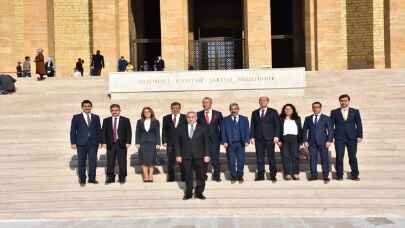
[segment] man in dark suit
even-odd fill
[[[331,116],[332,124],[334,128],[334,132],[336,156],[336,164],[337,180],[343,180],[343,163],[345,150],[345,146],[347,149],[349,158],[349,162],[351,169],[351,179],[356,181],[360,181],[359,174],[358,164],[357,157],[357,147],[358,143],[362,142],[363,136],[363,131],[362,122],[359,110],[349,107],[350,101],[350,96],[346,94],[339,96],[340,108],[336,109],[331,112]]]
[[[82,186],[86,184],[86,160],[88,160],[89,167],[88,172],[88,183],[97,184],[99,183],[96,179],[97,155],[98,148],[101,141],[101,132],[100,119],[98,115],[91,113],[92,107],[92,102],[88,100],[84,100],[81,104],[82,109],[82,113],[74,115],[71,122],[70,139],[71,144],[71,148],[77,150],[78,164],[78,168],[79,182]]]
[[[177,141],[178,129],[180,129],[187,124],[186,115],[180,113],[181,109],[181,104],[178,102],[173,102],[171,105],[171,113],[163,117],[163,121],[162,140],[163,146],[166,147],[167,157],[167,167],[168,173],[167,182],[174,182],[175,180],[176,156],[175,145]],[[181,173],[181,180],[183,181],[185,180],[184,169],[183,165],[180,163]]]
[[[318,178],[317,168],[318,160],[318,154],[320,155],[321,161],[322,166],[323,178],[326,183],[330,181],[329,176],[329,160],[328,149],[331,145],[333,141],[333,131],[330,119],[328,116],[321,113],[322,105],[320,102],[314,102],[312,105],[313,114],[306,117],[304,122],[303,131],[304,144],[309,150],[311,176],[308,180],[317,180]]]
[[[280,125],[280,121],[279,116],[276,110],[268,107],[269,99],[268,97],[260,97],[259,102],[260,108],[252,112],[251,121],[251,140],[252,144],[255,144],[257,160],[258,172],[255,181],[261,181],[265,179],[265,161],[266,153],[269,161],[270,171],[270,179],[273,183],[277,181],[276,176],[277,171],[275,153],[275,144],[279,143]]]
[[[240,184],[244,181],[243,177],[244,173],[245,155],[245,147],[249,145],[250,138],[249,123],[248,118],[239,114],[239,107],[237,103],[231,103],[229,107],[231,114],[225,118],[222,123],[222,144],[226,149],[227,155],[228,167],[230,171],[231,177],[231,182],[239,181]]]
[[[203,110],[197,113],[197,120],[198,124],[208,127],[209,141],[210,139],[209,150],[211,160],[211,164],[213,171],[212,180],[219,182],[221,181],[220,174],[220,154],[221,132],[221,125],[223,118],[222,113],[218,111],[212,109],[212,104],[213,102],[211,97],[205,97],[202,101]],[[208,164],[206,168],[208,171]]]
[[[100,54],[100,50],[97,50],[95,55],[92,56],[91,63],[91,75],[96,76],[100,76],[102,68],[104,68],[104,59],[103,55]]]
[[[115,164],[118,159],[119,171],[119,181],[121,184],[125,184],[127,173],[127,149],[130,147],[132,139],[132,133],[130,121],[129,119],[123,116],[120,116],[120,106],[117,104],[111,104],[110,109],[112,116],[104,119],[103,124],[102,131],[102,139],[103,147],[107,149],[107,173],[106,184],[115,183]]]
[[[197,124],[197,117],[195,112],[190,112],[186,114],[187,121],[187,125],[184,126],[179,130],[178,141],[176,145],[176,159],[178,163],[183,163],[185,170],[186,187],[183,199],[186,200],[192,198],[194,181],[193,180],[193,169],[195,173],[196,185],[194,194],[195,198],[204,200],[206,198],[203,194],[205,187],[204,167],[204,163],[208,163],[210,159],[208,149],[209,151],[209,146],[208,129],[204,126]]]

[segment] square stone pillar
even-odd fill
[[[401,0],[391,0],[387,5],[389,14],[387,20],[389,20],[388,27],[389,25],[389,36],[387,40],[388,46],[387,48],[390,52],[389,60],[392,68],[404,68],[405,66],[405,6],[405,1]]]
[[[245,37],[245,60],[249,68],[257,68],[265,66],[272,66],[271,29],[271,0],[244,0],[244,15]]]
[[[92,50],[93,54],[99,49],[104,57],[105,68],[102,72],[103,76],[107,75],[108,73],[117,71],[117,63],[120,56],[124,56],[128,61],[130,58],[129,53],[130,49],[129,44],[129,6],[127,0],[92,0],[92,44],[93,42]]]
[[[189,26],[188,25],[188,0],[160,0],[161,28],[161,43],[162,57],[165,61],[165,70],[184,70],[188,69],[189,44],[188,35]]]

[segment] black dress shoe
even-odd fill
[[[205,200],[207,198],[202,194],[197,194],[196,193],[195,198],[202,200]]]
[[[231,183],[233,184],[239,179],[237,177],[231,177]]]
[[[89,180],[88,183],[94,184],[98,184],[100,183],[96,180]]]
[[[311,176],[309,179],[309,181],[313,181],[318,180],[318,177],[316,176]]]
[[[167,179],[167,182],[175,182],[175,181],[174,177],[173,179],[169,178],[171,179]]]
[[[192,198],[192,195],[190,194],[185,194],[183,198],[183,200],[188,200]]]
[[[270,181],[274,182],[273,183],[277,182],[277,180],[276,176],[271,176],[270,179]]]
[[[126,178],[125,177],[121,177],[120,179],[119,177],[119,183],[121,184],[125,184],[126,180]]]
[[[336,177],[336,180],[341,181],[343,180],[343,177]]]
[[[255,179],[255,181],[264,181],[265,180],[264,173],[258,173]]]
[[[325,183],[329,183],[330,182],[330,178],[328,177],[324,177],[323,179]]]
[[[107,178],[106,182],[104,183],[109,184],[115,183],[115,178]]]
[[[212,180],[217,182],[221,182],[221,180],[220,175],[216,174],[215,173],[212,177]]]
[[[80,180],[79,183],[81,187],[82,185],[82,187],[86,185],[86,181],[84,180]]]
[[[360,181],[360,178],[358,177],[352,177],[351,179],[354,181]]]
[[[238,179],[239,183],[243,183],[244,181],[244,180],[243,176],[242,176],[238,177]]]

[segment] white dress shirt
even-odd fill
[[[83,112],[82,113],[82,114],[84,118],[87,125],[88,127],[89,125],[87,117],[87,113]],[[91,113],[89,113],[89,118],[91,123]]]
[[[267,107],[265,108],[260,108],[259,115],[259,117],[262,117],[262,113],[263,111],[263,116],[265,116],[267,112]]]
[[[284,122],[284,128],[283,135],[298,135],[298,128],[296,123],[295,120],[289,119],[285,119]]]
[[[179,122],[180,116],[180,114],[174,114],[170,115],[172,116],[172,121],[174,117],[175,119],[175,125],[173,126],[177,127]]]
[[[210,123],[212,119],[212,109],[208,110],[206,110],[208,111],[204,110],[204,121],[205,119],[206,112],[208,115],[208,123]]]
[[[188,135],[191,139],[192,138],[191,131],[192,127],[193,129],[193,133],[194,135],[194,133],[196,129],[196,125],[198,124],[194,123],[192,124],[188,124]]]
[[[315,114],[314,112],[312,120],[315,125],[315,117],[318,116],[317,122],[318,121],[319,121],[322,114],[322,113]]]
[[[232,121],[234,121],[235,116],[236,118],[236,123],[240,122],[239,121],[239,115],[233,116],[232,114]]]
[[[151,124],[151,119],[145,119],[144,122],[144,127],[147,132],[149,132]]]

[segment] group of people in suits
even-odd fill
[[[309,152],[310,176],[309,180],[318,180],[317,165],[319,156],[321,160],[323,181],[328,184],[330,169],[329,147],[334,143],[336,152],[336,180],[343,180],[343,161],[346,147],[348,152],[352,180],[359,181],[359,174],[357,158],[357,144],[361,142],[363,137],[362,123],[359,110],[350,107],[350,95],[344,94],[339,97],[340,108],[333,110],[329,116],[322,113],[322,105],[319,101],[312,103],[312,114],[306,117],[303,124],[293,104],[284,105],[280,114],[274,109],[269,107],[269,97],[259,97],[259,108],[252,112],[250,123],[247,117],[239,114],[240,108],[237,103],[231,103],[229,107],[230,114],[224,118],[222,113],[212,108],[213,102],[212,98],[206,97],[202,100],[203,111],[195,112],[191,111],[185,114],[181,114],[181,104],[175,101],[170,105],[171,113],[163,117],[162,132],[160,132],[160,124],[151,107],[144,107],[141,113],[141,118],[137,121],[135,135],[135,145],[138,150],[139,158],[142,168],[144,182],[153,182],[153,173],[157,160],[157,150],[166,148],[167,158],[167,181],[172,182],[176,180],[176,169],[179,165],[182,180],[186,184],[184,200],[193,198],[205,199],[204,192],[208,169],[212,167],[212,181],[221,182],[220,144],[226,149],[227,163],[232,183],[244,181],[245,149],[249,144],[254,144],[256,152],[257,170],[255,181],[265,181],[265,159],[269,162],[270,181],[277,182],[277,163],[275,153],[276,144],[280,149],[285,180],[299,180],[299,151],[306,148]],[[130,119],[120,115],[121,108],[117,103],[110,106],[111,116],[104,119],[101,127],[99,116],[91,112],[93,104],[88,99],[81,103],[82,113],[73,116],[70,130],[71,147],[77,151],[79,184],[86,185],[86,160],[88,160],[88,183],[98,184],[96,178],[97,152],[99,145],[107,149],[107,171],[106,184],[115,183],[115,164],[118,160],[118,180],[121,184],[125,183],[127,174],[127,150],[131,146],[132,134]]]

